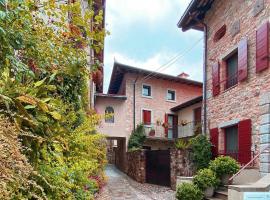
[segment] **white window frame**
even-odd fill
[[[168,88],[167,87],[166,95],[165,99],[166,97],[166,101],[171,102],[176,102],[176,90]],[[168,96],[169,91],[173,91],[175,95],[175,99],[173,100],[169,100],[167,94]]]
[[[142,97],[147,98],[153,98],[153,91],[152,87],[153,89],[152,85],[143,83],[142,85],[141,92]],[[143,90],[144,88],[142,87],[146,86],[150,87],[150,91],[151,95],[150,96],[146,96],[143,94]]]
[[[152,109],[142,108],[141,109],[141,120],[140,120],[142,124],[146,127],[152,127],[154,116],[153,117],[154,113]],[[146,111],[150,111],[151,113],[151,125],[145,125],[143,121],[143,113],[144,109]]]

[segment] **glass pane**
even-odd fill
[[[151,96],[151,90],[150,86],[143,86],[143,95],[146,96]]]
[[[169,127],[172,127],[173,125],[173,116],[169,115],[168,117],[168,121]]]
[[[168,129],[168,138],[171,139],[173,138],[173,130],[172,129]]]
[[[226,153],[231,154],[237,153],[238,151],[238,130],[237,126],[233,126],[233,127],[228,128],[225,130],[226,138]]]

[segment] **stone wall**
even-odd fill
[[[214,1],[210,11],[206,14],[204,22],[208,25],[207,40],[208,45],[207,54],[207,121],[207,125],[209,129],[216,128],[225,122],[229,122],[237,120],[239,121],[247,119],[251,119],[252,123],[252,149],[255,153],[260,151],[260,115],[261,117],[259,102],[262,95],[270,91],[270,67],[260,73],[256,73],[256,30],[264,23],[269,20],[270,1],[268,0],[263,1],[259,0],[227,0],[225,1]],[[212,66],[219,61],[220,63],[220,77],[221,81],[224,81],[226,77],[225,65],[222,64],[222,59],[225,59],[237,46],[244,37],[246,37],[248,41],[248,78],[244,81],[231,88],[227,89],[224,88],[224,84],[221,85],[221,90],[220,94],[214,97],[212,95]],[[228,30],[225,35],[219,41],[215,42],[213,38],[218,29],[225,24]],[[219,149],[224,151],[224,135],[223,130],[219,128]],[[264,3],[263,9],[259,13],[253,14],[259,1]],[[236,24],[239,24],[237,33],[233,31]]]
[[[171,157],[171,188],[175,190],[176,188],[177,176],[184,176],[188,177],[193,176],[194,172],[194,169],[193,164],[191,160],[191,152],[188,148],[188,150],[185,150],[171,149],[170,153]]]
[[[127,175],[135,180],[140,183],[145,183],[146,181],[146,171],[145,167],[146,163],[145,154],[145,150],[136,150],[138,151],[127,152]]]

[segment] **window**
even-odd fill
[[[147,85],[143,85],[142,91],[142,95],[147,97],[151,97],[152,93],[151,95],[151,86]]]
[[[142,115],[143,120],[143,124],[146,125],[151,125],[151,111],[149,110],[143,110],[142,113],[143,117]]]
[[[171,90],[168,90],[167,93],[167,100],[171,101],[175,101],[175,91]]]
[[[236,125],[234,126],[230,126],[232,127],[225,128],[225,145],[226,155],[228,155],[238,160],[238,126]]]
[[[238,83],[238,53],[236,52],[225,61],[226,63],[226,84],[225,89],[231,88],[232,87]]]
[[[105,123],[114,123],[114,109],[113,108],[109,106],[110,107],[106,107],[105,112]]]

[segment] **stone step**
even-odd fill
[[[214,196],[215,197],[223,200],[227,200],[228,198],[228,189],[222,188],[217,190],[216,189]]]
[[[216,197],[212,197],[210,198],[206,198],[206,200],[224,200]]]

